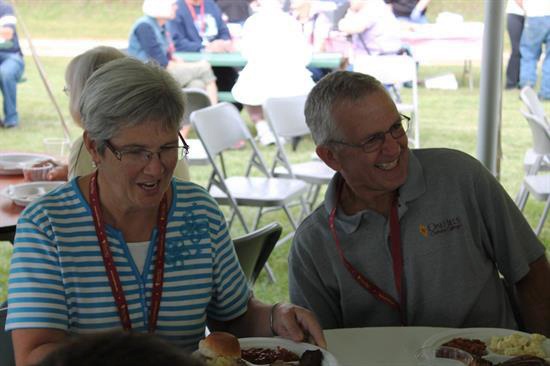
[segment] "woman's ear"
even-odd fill
[[[98,151],[97,150],[97,145],[95,141],[91,139],[86,131],[84,131],[83,136],[83,140],[87,150],[91,156],[94,164],[96,166],[98,165],[101,159],[100,160],[100,155]]]
[[[340,166],[339,160],[335,153],[332,149],[325,145],[318,145],[316,148],[316,152],[319,157],[325,164],[331,168],[336,171],[339,171],[341,168],[341,164]]]

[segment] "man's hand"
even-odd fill
[[[304,308],[290,304],[276,304],[272,310],[272,327],[274,332],[279,336],[290,339],[297,342],[308,342],[313,343],[323,348],[327,348],[327,344],[323,334],[322,329],[315,316],[312,312]]]

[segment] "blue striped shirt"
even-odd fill
[[[76,180],[72,180],[28,206],[19,219],[9,278],[7,330],[27,328],[43,328],[58,329],[76,333],[87,333],[122,328],[104,266],[96,234],[90,207],[79,190]],[[234,319],[246,312],[250,291],[234,250],[223,215],[214,201],[203,188],[194,183],[172,180],[173,193],[167,228],[163,292],[156,333],[184,347],[195,347],[204,334],[207,318],[223,321]],[[154,267],[156,230],[152,233],[143,274],[136,266],[121,232],[107,225],[107,236],[128,304],[133,330],[146,333]]]

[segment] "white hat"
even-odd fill
[[[144,0],[142,8],[144,14],[151,17],[158,18],[170,18],[172,15],[172,5],[178,0]]]

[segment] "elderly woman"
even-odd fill
[[[171,38],[166,29],[166,23],[176,16],[177,5],[176,0],[145,0],[142,7],[144,15],[135,22],[130,33],[128,52],[130,56],[135,57],[143,61],[153,60],[166,69],[179,82],[182,87],[197,87],[205,90],[214,104],[218,102],[217,93],[216,78],[209,63],[205,61],[187,62],[174,56],[175,49]]]
[[[93,72],[108,62],[119,58],[126,57],[122,52],[115,48],[106,46],[98,46],[87,51],[73,58],[68,65],[65,72],[65,91],[69,98],[69,111],[73,120],[79,127],[83,127],[80,114],[79,105],[79,100],[86,81]],[[49,173],[48,180],[64,180],[87,174],[94,170],[91,156],[85,148],[82,136],[79,136],[72,144],[68,165],[59,165]],[[189,180],[189,169],[185,160],[180,160],[177,164],[174,173],[175,177],[185,180]]]
[[[27,206],[18,223],[9,281],[7,330],[11,330],[17,366],[35,364],[72,333],[93,333],[106,330],[121,329],[154,333],[183,347],[194,348],[204,335],[206,324],[212,330],[226,330],[238,336],[270,336],[274,334],[300,341],[309,334],[318,345],[326,346],[321,330],[311,311],[289,304],[265,305],[254,298],[238,262],[223,214],[208,193],[198,185],[171,178],[175,165],[186,153],[178,143],[184,105],[182,93],[176,81],[162,68],[130,58],[122,58],[108,63],[96,71],[87,81],[80,100],[80,112],[84,128],[84,142],[97,168],[93,173],[74,179]]]

